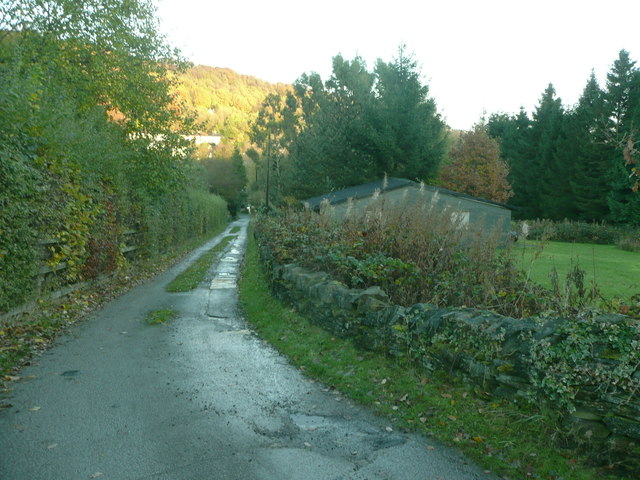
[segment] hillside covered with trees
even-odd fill
[[[257,113],[268,94],[284,95],[292,87],[282,84],[272,84],[254,77],[237,73],[229,69],[198,65],[188,68],[179,75],[175,91],[186,107],[195,111],[201,133],[209,135],[218,134],[222,136],[223,143],[232,147],[237,146],[247,148],[251,124],[257,117]]]

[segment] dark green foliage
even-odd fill
[[[385,174],[419,180],[428,180],[434,176],[444,154],[446,134],[445,126],[437,112],[434,100],[428,96],[428,87],[422,84],[417,64],[401,47],[397,58],[388,64],[379,60],[371,73],[362,59],[345,60],[341,55],[334,57],[332,76],[325,83],[317,74],[301,75],[294,87],[294,93],[278,101],[266,101],[255,126],[253,140],[268,154],[266,139],[271,138],[271,150],[272,168],[276,178],[275,186],[279,193],[304,198],[382,178]]]
[[[444,125],[438,113],[434,99],[428,96],[428,86],[422,84],[420,71],[417,62],[405,52],[405,46],[401,46],[393,62],[386,63],[379,59],[375,67],[377,103],[374,122],[376,133],[374,139],[378,147],[375,151],[377,164],[390,176],[419,180],[427,180],[433,178],[444,154],[445,140]]]
[[[500,139],[501,150],[510,167],[509,179],[515,194],[511,203],[517,207],[514,216],[527,219],[542,218],[593,221],[640,225],[640,196],[637,192],[638,145],[640,118],[640,72],[626,51],[622,50],[607,77],[606,88],[602,91],[592,73],[577,106],[564,109],[551,86],[544,92],[531,120],[522,109],[518,116],[499,114],[491,115],[488,122],[489,135]]]
[[[622,50],[607,77],[607,90],[605,96],[605,107],[607,116],[606,133],[610,147],[611,155],[615,160],[610,166],[609,172],[610,192],[608,198],[612,221],[622,223],[640,224],[640,195],[633,191],[635,181],[631,172],[632,165],[625,165],[623,151],[628,140],[637,138],[638,124],[640,117],[640,73],[626,51]]]
[[[24,100],[29,93],[29,85],[25,83],[22,90],[18,87],[18,83],[6,69],[0,69],[0,84],[4,85],[0,92],[0,129],[3,133],[3,139],[0,143],[0,311],[6,311],[9,307],[26,300],[33,287],[37,252],[35,248],[36,235],[35,230],[35,222],[36,204],[42,200],[42,190],[38,186],[40,173],[33,164],[35,146],[24,132],[30,122],[28,102]]]
[[[533,116],[532,127],[530,133],[530,145],[533,146],[532,155],[527,165],[526,184],[527,201],[522,205],[524,218],[548,217],[556,220],[566,218],[568,209],[572,202],[572,195],[569,187],[565,179],[571,176],[567,174],[570,166],[563,163],[557,154],[559,144],[563,139],[562,122],[564,113],[560,99],[555,97],[555,88],[550,84],[544,92]]]
[[[203,162],[206,172],[209,189],[214,193],[224,198],[228,205],[230,215],[235,218],[246,201],[246,186],[248,181],[242,155],[238,149],[236,148],[231,158],[217,157],[205,159]]]
[[[528,183],[528,178],[531,146],[530,139],[531,121],[523,109],[515,116],[503,114],[495,114],[491,115],[487,124],[487,130],[490,136],[499,139],[501,156],[507,163],[509,167],[509,174],[508,179],[514,192],[514,196],[509,203],[515,207],[514,216],[518,218],[526,217],[527,207],[530,201],[530,197],[534,194]]]
[[[604,103],[604,94],[592,73],[576,108],[568,114],[565,120],[565,140],[561,148],[561,153],[565,158],[565,162],[574,162],[574,171],[570,181],[574,196],[574,203],[577,211],[575,217],[580,220],[601,222],[609,219],[609,206],[607,200],[609,189],[608,181],[610,150],[603,138],[601,127],[605,118]]]

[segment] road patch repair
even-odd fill
[[[237,308],[237,282],[246,245],[248,220],[245,216],[228,228],[240,227],[240,231],[220,255],[199,287],[184,293],[166,293],[165,286],[201,254],[219,242],[223,234],[204,245],[182,263],[115,300],[63,338],[22,372],[23,381],[16,382],[8,397],[11,407],[0,410],[0,478],[5,479],[211,479],[332,479],[376,480],[380,479],[459,480],[496,478],[465,459],[460,453],[421,435],[398,431],[390,423],[306,377],[254,333]],[[165,309],[176,313],[172,321],[151,326],[145,323],[147,313]]]

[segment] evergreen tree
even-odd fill
[[[428,86],[421,83],[419,67],[412,56],[405,53],[405,46],[401,44],[397,56],[391,64],[378,60],[375,71],[376,77],[377,106],[375,114],[375,132],[376,156],[379,171],[393,176],[404,177],[416,180],[427,181],[433,177],[444,154],[445,144],[445,133],[444,124],[438,114],[435,101],[428,96]]]
[[[565,206],[566,202],[572,203],[572,195],[567,179],[567,165],[561,163],[557,156],[557,149],[562,136],[563,110],[561,100],[555,96],[555,89],[551,83],[545,90],[533,115],[530,144],[532,148],[527,167],[526,180],[522,185],[527,198],[527,204],[523,205],[524,213],[527,218],[550,218],[558,220],[563,218],[567,210]]]
[[[499,138],[502,157],[507,163],[509,171],[508,180],[515,194],[509,203],[515,208],[514,217],[519,218],[527,218],[527,207],[530,202],[527,196],[528,192],[527,188],[529,179],[528,171],[530,158],[532,154],[531,135],[531,120],[522,107],[516,116],[511,116],[504,114],[495,114],[491,115],[487,124],[487,130],[490,136]]]
[[[429,181],[436,172],[445,148],[445,126],[436,111],[435,102],[428,97],[428,88],[421,84],[417,63],[401,49],[397,58],[390,64],[379,61],[374,72],[368,71],[364,62],[358,57],[350,61],[339,55],[333,59],[333,74],[324,85],[317,75],[303,75],[294,86],[296,101],[295,108],[298,114],[296,135],[290,146],[292,172],[290,192],[299,197],[310,196],[382,178],[385,174]]]
[[[608,198],[612,222],[621,223],[640,224],[640,196],[634,190],[635,179],[633,178],[632,165],[625,165],[624,156],[624,150],[629,140],[633,141],[637,133],[635,122],[640,114],[640,73],[635,66],[635,62],[630,60],[628,52],[622,50],[607,76],[605,99],[605,108],[607,116],[607,127],[606,131],[608,144],[610,148],[611,166],[609,173],[609,180],[610,192]]]
[[[602,133],[602,128],[605,117],[604,104],[604,93],[598,84],[594,73],[592,73],[575,109],[567,115],[565,123],[565,140],[558,153],[569,161],[573,161],[573,174],[570,182],[574,197],[574,203],[576,210],[576,218],[585,221],[606,221],[609,216],[609,208],[607,198],[609,187],[607,180],[607,175],[610,168],[610,158],[608,148]]]

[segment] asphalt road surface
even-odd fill
[[[221,240],[222,234],[199,249],[182,263],[115,300],[73,330],[21,372],[22,379],[6,399],[13,407],[0,409],[0,480],[151,479],[206,480],[210,479],[399,480],[464,480],[497,478],[467,461],[461,454],[427,438],[390,429],[391,424],[307,378],[253,333],[237,309],[236,279],[246,243],[246,217],[228,227],[241,226],[241,232],[209,272],[208,279],[198,289],[182,294],[167,294],[164,287],[194,259]],[[145,324],[147,312],[169,307],[179,314],[171,323],[152,326]]]

